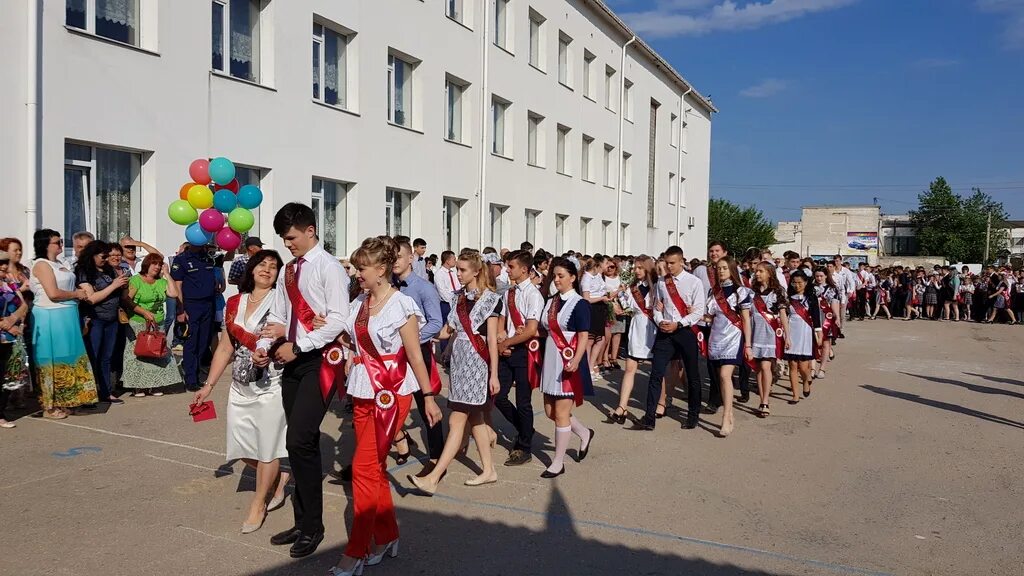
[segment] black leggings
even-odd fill
[[[5,412],[9,399],[10,391],[3,388],[2,384],[6,376],[6,367],[12,355],[14,347],[13,343],[0,344],[0,420],[6,420]]]

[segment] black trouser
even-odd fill
[[[510,357],[499,357],[498,370],[498,376],[500,384],[500,391],[494,399],[495,406],[505,419],[515,427],[518,433],[514,448],[530,452],[534,433],[534,429],[532,401],[532,389],[528,377],[528,353],[525,345],[520,345],[513,348]],[[514,382],[516,393],[516,399],[515,406],[509,401],[508,396]]]
[[[2,343],[0,346],[0,420],[6,420],[5,412],[9,399],[10,391],[3,388],[2,384],[6,376],[6,371],[7,365],[13,353],[14,347],[14,343]]]
[[[295,526],[305,534],[313,534],[324,531],[323,522],[322,462],[320,448],[320,425],[327,411],[330,399],[335,394],[333,385],[327,401],[322,397],[319,381],[319,371],[322,360],[321,350],[301,354],[293,361],[285,366],[282,376],[282,398],[288,424],[286,445],[295,486],[293,501]]]
[[[451,306],[449,303],[442,300],[440,303],[441,316],[443,325],[447,324],[449,315],[451,310]],[[438,354],[443,353],[451,340],[451,339],[440,340],[438,347]]]
[[[681,358],[686,375],[688,399],[688,418],[697,418],[700,411],[702,385],[697,360],[699,354],[696,336],[689,327],[681,327],[671,334],[658,331],[653,348],[653,358],[648,387],[645,418],[653,422],[660,397],[664,376],[668,365],[673,358]]]
[[[442,453],[445,441],[443,426],[443,419],[438,421],[432,428],[425,417],[425,402],[422,390],[418,389],[414,391],[414,397],[423,425],[425,440],[428,450],[430,460],[438,460]],[[432,362],[432,345],[429,341],[420,345],[424,361],[429,373]]]
[[[856,295],[855,316],[859,319],[863,320],[868,310],[868,291],[865,287],[860,289],[856,290]]]

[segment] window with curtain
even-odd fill
[[[456,142],[463,142],[462,126],[463,108],[462,103],[465,87],[450,78],[446,78],[445,84],[446,98],[446,139]]]
[[[506,149],[505,144],[506,140],[505,129],[505,122],[509,104],[496,98],[492,98],[492,153],[499,155],[506,156]]]
[[[65,147],[65,236],[71,236],[76,232],[85,230],[93,233],[98,239],[110,242],[119,241],[123,236],[132,234],[132,223],[139,220],[141,193],[142,153],[67,143]]]
[[[412,79],[413,65],[392,54],[388,56],[388,119],[392,123],[407,127],[412,127]]]
[[[501,248],[503,241],[503,229],[504,217],[507,207],[491,204],[490,210],[491,224],[491,237],[490,242],[492,247]]]
[[[348,37],[319,23],[313,23],[313,53],[312,57],[313,71],[313,98],[327,104],[347,108],[347,51]]]
[[[251,184],[262,188],[262,182],[265,174],[262,169],[236,165],[236,178],[240,187]],[[259,236],[260,222],[259,214],[260,208],[251,210],[254,216],[254,226],[242,237],[255,236]],[[266,199],[266,191],[264,191],[264,196]]]
[[[444,228],[443,233],[445,241],[445,249],[457,252],[461,249],[461,209],[465,201],[463,200],[445,197],[443,201],[443,224]]]
[[[543,70],[543,46],[542,37],[544,18],[531,10],[530,17],[529,39],[530,43],[529,60],[530,65],[540,70]]]
[[[391,236],[402,235],[412,236],[411,223],[411,215],[412,193],[391,189],[386,189],[385,224],[386,233]]]
[[[317,217],[317,225],[318,233],[324,248],[328,253],[341,257],[347,257],[348,253],[345,233],[347,226],[347,195],[350,184],[314,178],[312,182],[312,206]]]
[[[499,47],[508,50],[508,25],[507,20],[508,4],[509,0],[495,0],[495,19],[494,44]]]
[[[260,52],[260,34],[261,0],[213,0],[211,13],[212,21],[211,64],[213,69],[227,73],[234,77],[254,82],[260,82],[259,60]]]
[[[559,35],[558,54],[558,81],[562,84],[568,87],[572,88],[571,77],[571,60],[570,45],[573,39],[560,31]]]
[[[81,29],[99,36],[135,46],[140,46],[140,17],[140,0],[67,0],[65,6],[65,24],[70,27]],[[90,22],[89,13],[95,15]]]

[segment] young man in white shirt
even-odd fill
[[[320,375],[322,364],[327,362],[322,352],[336,341],[349,314],[348,277],[338,260],[324,250],[317,237],[316,216],[310,207],[297,203],[287,203],[276,213],[273,227],[295,259],[281,271],[266,325],[253,355],[254,364],[265,367],[271,360],[284,365],[281,384],[283,404],[288,422],[286,442],[295,485],[293,497],[294,526],[270,538],[273,545],[292,544],[290,554],[294,559],[314,553],[324,536],[323,513],[322,466],[320,446],[320,426],[335,392],[335,383],[322,381]],[[326,318],[323,326],[314,329],[313,320],[317,315]]]
[[[426,265],[425,254],[427,250],[427,244],[425,240],[421,238],[416,238],[412,243],[413,252],[412,269],[414,274],[425,280],[429,280],[429,276],[426,269]]]
[[[434,283],[440,299],[442,323],[446,323],[452,307],[456,300],[455,293],[462,288],[461,284],[458,279],[457,271],[455,267],[456,263],[456,256],[454,252],[447,250],[440,255],[441,265],[435,272],[434,277]],[[443,350],[447,340],[441,341],[441,350]]]
[[[528,251],[518,251],[508,255],[507,262],[510,286],[504,297],[502,324],[504,331],[498,338],[498,376],[501,388],[494,399],[496,408],[515,428],[517,432],[513,449],[505,463],[506,466],[517,466],[532,461],[531,448],[534,433],[531,372],[540,375],[539,352],[538,328],[544,306],[544,300],[537,287],[532,283],[530,274],[533,264],[533,258]],[[514,406],[507,398],[513,384],[516,391],[516,401]]]

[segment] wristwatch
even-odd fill
[[[292,351],[295,356],[299,356],[302,352],[300,348],[297,343],[293,342],[291,343],[292,349]]]

